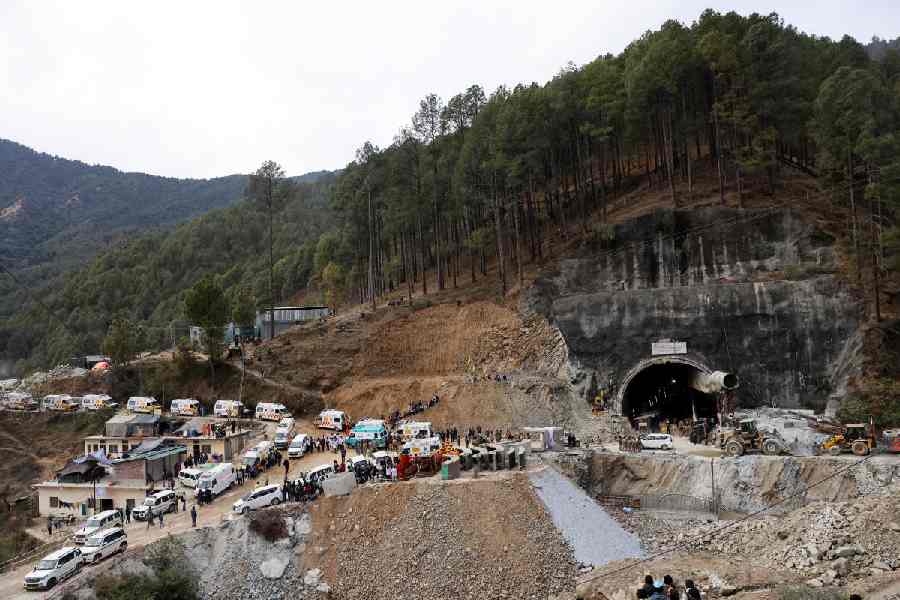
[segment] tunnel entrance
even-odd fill
[[[633,375],[627,383],[622,397],[621,414],[633,422],[639,418],[646,418],[651,429],[658,429],[659,423],[667,421],[675,422],[684,420],[699,419],[716,416],[717,399],[715,394],[705,393],[689,385],[692,377],[705,371],[695,365],[679,362],[663,362],[648,365]]]

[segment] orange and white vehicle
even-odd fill
[[[170,414],[176,416],[189,416],[187,417],[199,416],[200,412],[200,403],[195,399],[172,399],[170,406]]]
[[[348,421],[346,413],[342,411],[330,409],[323,410],[315,420],[316,427],[322,429],[329,429],[337,431],[343,431]]]
[[[49,395],[44,397],[42,404],[44,410],[63,412],[74,412],[78,410],[80,406],[80,401],[77,399],[69,395]]]

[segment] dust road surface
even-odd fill
[[[551,517],[554,524],[573,549],[576,560],[587,565],[601,566],[609,562],[631,557],[640,558],[644,556],[638,537],[626,531],[580,488],[550,467],[530,472],[529,477],[537,495],[542,501]]]

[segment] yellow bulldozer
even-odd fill
[[[822,444],[821,449],[833,455],[838,455],[844,452],[851,452],[858,456],[867,456],[876,446],[876,440],[871,425],[857,423],[855,424],[847,424],[837,431]]]

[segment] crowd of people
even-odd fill
[[[693,581],[689,579],[685,581],[683,586],[678,586],[671,575],[665,575],[662,581],[654,579],[652,575],[648,574],[645,577],[643,586],[637,590],[637,599],[642,600],[680,600],[683,598],[687,600],[701,600],[701,595],[699,590],[695,585]]]

